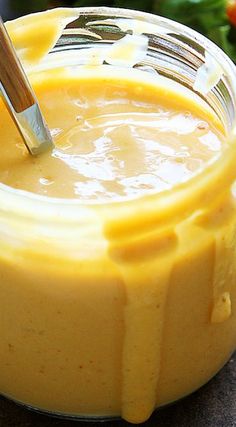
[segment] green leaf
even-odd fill
[[[73,6],[78,7],[82,7],[95,6],[93,7],[100,6],[104,6],[104,0],[78,0],[80,1],[76,1]],[[112,0],[106,0],[105,5],[108,6],[112,6]]]
[[[133,9],[138,10],[146,11],[150,11],[152,8],[152,0],[146,0],[145,2],[142,0],[114,0],[113,2],[113,6],[116,7]]]
[[[226,8],[226,0],[154,0],[154,10],[155,12],[179,22],[183,23],[199,31],[207,31],[211,28],[219,25],[223,25],[227,23]]]
[[[12,9],[18,13],[22,14],[26,13],[30,13],[39,11],[47,9],[49,1],[47,0],[39,0],[35,1],[23,0],[10,0],[10,4]]]
[[[184,24],[200,32],[213,41],[225,51],[230,56],[232,60],[236,61],[236,30],[230,26],[226,12],[227,0],[154,0],[153,9],[154,12]]]
[[[231,29],[230,25],[226,25],[218,28],[216,28],[209,32],[209,38],[212,40],[223,49],[228,56],[235,62],[236,62],[236,44],[232,42],[231,43],[230,36]]]

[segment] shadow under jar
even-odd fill
[[[236,175],[235,108],[235,96],[236,78],[234,66],[219,48],[197,33],[177,23],[155,16],[136,11],[104,8],[81,8],[79,17],[63,34],[47,57],[31,71],[32,76],[57,67],[65,67],[75,72],[88,63],[88,49],[96,48],[96,53],[89,56],[90,66],[97,67],[97,58],[111,69],[117,65],[107,63],[104,50],[126,35],[145,34],[148,39],[148,51],[134,64],[117,64],[127,73],[131,68],[139,69],[143,76],[163,76],[194,93],[196,74],[205,62],[208,54],[222,72],[208,91],[198,91],[199,102],[204,102],[223,125],[227,138],[227,145],[218,159],[206,165],[202,171],[192,178],[165,191],[115,202],[85,203],[78,200],[56,199],[18,191],[0,184],[0,308],[1,312],[0,333],[0,386],[2,394],[35,409],[62,416],[83,419],[108,419],[116,416],[135,423],[145,421],[156,408],[177,400],[192,392],[208,381],[228,360],[236,345],[236,207],[233,183]]]

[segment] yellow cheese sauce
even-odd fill
[[[34,87],[37,97],[54,139],[55,149],[37,158],[29,156],[5,108],[2,106],[0,112],[3,125],[1,131],[0,181],[13,187],[53,197],[74,198],[91,201],[118,200],[141,195],[152,192],[159,192],[185,181],[201,171],[207,163],[217,158],[222,150],[224,137],[204,113],[186,98],[162,87],[136,81],[126,80],[121,75],[119,80],[106,77],[106,67],[98,79],[95,74],[88,79],[63,75],[63,71],[52,72],[48,71],[44,80],[36,81]]]
[[[192,392],[208,381],[223,365],[236,347],[236,276],[235,259],[236,237],[236,209],[235,198],[230,188],[235,161],[233,155],[231,168],[227,167],[224,152],[229,145],[224,130],[214,114],[200,101],[179,91],[176,87],[159,78],[156,84],[137,78],[137,74],[129,69],[130,77],[114,72],[108,75],[105,68],[85,66],[84,70],[47,70],[29,75],[55,141],[55,149],[39,157],[30,157],[10,120],[4,106],[0,104],[1,136],[0,181],[12,189],[0,185],[0,312],[0,390],[2,394],[38,409],[59,414],[90,417],[120,416],[132,423],[144,422],[156,408],[174,401]],[[40,60],[55,42],[65,23],[79,15],[77,10],[62,9],[23,18],[7,25],[22,59]],[[212,173],[199,190],[204,170],[209,167]],[[42,44],[33,31],[43,27]],[[221,161],[222,173],[218,172],[217,158]],[[180,185],[182,199],[176,197]],[[47,28],[50,36],[46,44]]]

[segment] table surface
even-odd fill
[[[144,427],[236,427],[236,352],[226,366],[209,383],[193,394],[175,404],[155,412],[147,422],[142,424]],[[75,427],[76,423],[72,421],[61,420],[36,413],[28,410],[11,402],[4,398],[0,398],[0,427]],[[97,422],[84,422],[80,421],[77,427],[94,427],[98,426],[115,427],[121,427],[130,426],[132,425],[124,421],[115,421],[103,423]]]

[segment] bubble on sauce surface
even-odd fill
[[[51,178],[47,177],[48,178],[44,177],[42,177],[39,179],[39,183],[45,186],[52,185],[54,182]]]
[[[198,126],[197,124],[197,129],[201,131],[201,130],[205,131],[203,130],[208,130],[209,128],[209,124],[207,122],[203,121],[199,121]]]

